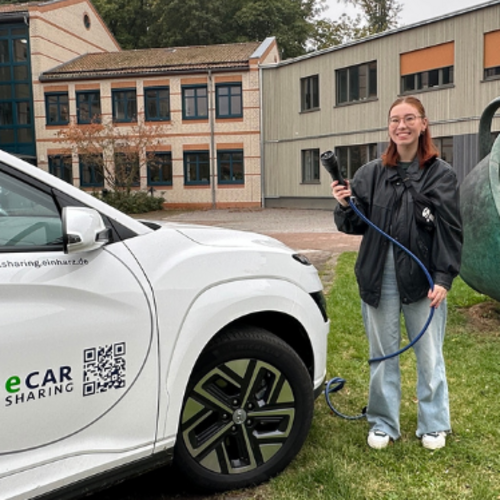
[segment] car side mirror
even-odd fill
[[[100,213],[94,209],[81,207],[64,207],[62,214],[64,249],[66,254],[94,251],[110,241],[111,237],[111,231],[105,225]]]

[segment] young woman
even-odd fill
[[[446,322],[446,295],[459,271],[462,240],[457,181],[453,168],[437,157],[438,153],[431,139],[428,120],[423,105],[417,98],[408,96],[397,99],[390,108],[388,118],[389,145],[382,157],[361,167],[347,186],[332,182],[332,192],[338,203],[334,213],[337,226],[343,233],[363,235],[355,269],[362,303],[362,313],[370,348],[370,357],[380,357],[398,351],[400,343],[400,315],[402,311],[410,341],[420,332],[428,317],[430,307],[435,308],[434,317],[425,334],[414,346],[417,362],[418,423],[416,433],[425,448],[437,449],[445,446],[446,434],[451,431],[446,375],[442,349]],[[381,449],[400,437],[399,413],[401,394],[399,359],[395,358],[371,364],[367,417],[370,427],[368,443],[371,448]],[[413,252],[426,266],[436,284],[431,291],[424,273],[411,257],[361,220],[350,207],[347,199],[354,195],[356,205],[372,222]],[[401,167],[417,192],[427,197],[435,208],[432,228],[421,225],[415,216],[412,194],[400,177]]]

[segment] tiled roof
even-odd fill
[[[35,1],[29,1],[24,3],[12,4],[0,5],[0,15],[3,13],[27,12],[30,6],[36,6],[46,4],[51,2],[37,0]]]
[[[28,10],[29,3],[24,3],[22,4],[18,4],[0,5],[0,15],[3,13],[7,13],[24,12]]]
[[[152,49],[131,50],[116,52],[87,54],[43,73],[39,79],[44,80],[57,80],[79,78],[89,78],[123,76],[133,74],[150,74],[182,72],[191,72],[199,70],[233,68],[245,69],[249,67],[249,59],[262,42],[249,42],[247,43],[229,44]]]

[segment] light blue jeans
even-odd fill
[[[445,300],[435,311],[434,316],[427,330],[413,348],[416,356],[417,369],[418,422],[416,434],[419,438],[425,433],[450,430],[449,403],[444,359],[442,350],[444,338],[447,312]],[[402,305],[397,286],[392,244],[389,249],[384,271],[380,304],[377,309],[362,302],[362,313],[370,348],[370,357],[377,357],[392,353],[399,349],[401,340],[400,323],[400,313],[403,312],[407,332],[410,340],[419,334],[428,317],[430,300],[425,298],[418,302]],[[367,418],[371,429],[386,432],[393,440],[400,437],[399,415],[401,395],[399,356],[388,360],[371,364],[370,371],[369,399],[367,409]]]

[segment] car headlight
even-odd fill
[[[307,266],[311,266],[312,265],[308,258],[305,255],[296,253],[292,255],[293,258],[300,263]]]

